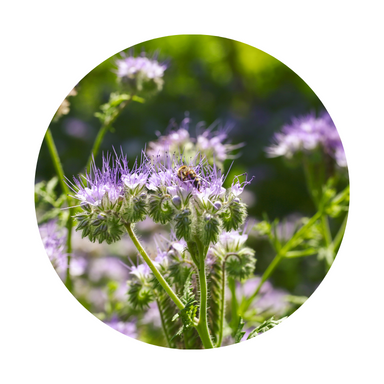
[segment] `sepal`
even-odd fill
[[[175,226],[176,236],[179,241],[182,237],[183,238],[188,242],[191,238],[191,227],[192,221],[190,217],[191,213],[190,209],[185,209],[180,213],[175,216]]]
[[[212,243],[214,244],[218,241],[219,235],[221,231],[221,220],[217,217],[206,213],[202,221],[201,219],[200,230],[200,238],[204,246],[208,246]]]

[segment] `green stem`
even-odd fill
[[[333,241],[333,247],[335,251],[338,250],[345,232],[347,220],[348,218],[348,213],[347,213],[340,228],[339,228],[338,232],[335,237]]]
[[[64,174],[62,166],[53,138],[52,134],[49,128],[48,128],[45,136],[45,140],[47,144],[53,163],[55,169],[57,174],[62,191],[66,196],[68,207],[71,207],[71,198],[69,195],[70,192],[68,187],[64,180]],[[69,214],[66,225],[67,231],[66,251],[67,253],[67,266],[65,283],[68,289],[72,292],[72,283],[70,273],[70,269],[72,246],[71,242],[72,236],[73,219],[72,217],[74,213],[72,208],[69,209]]]
[[[51,132],[49,127],[46,132],[45,138],[50,154],[52,158],[54,167],[58,176],[60,185],[62,189],[63,193],[67,194],[67,200],[69,204],[70,202],[70,197],[68,196],[69,192],[69,189],[67,185],[64,181],[64,174],[60,159],[57,151]]]
[[[209,332],[207,317],[207,283],[205,271],[205,262],[204,258],[201,253],[200,258],[199,276],[200,288],[200,309],[199,322],[196,328],[202,341],[205,348],[208,349],[214,348]]]
[[[131,102],[134,97],[134,95],[133,94],[130,98],[120,103],[120,104],[116,110],[116,113],[106,122],[102,125],[98,133],[94,143],[93,146],[92,150],[87,163],[86,168],[86,169],[89,174],[90,170],[91,164],[93,160],[97,155],[102,142],[106,133],[111,127],[113,123],[121,113],[124,108]]]
[[[180,310],[184,309],[184,305],[176,295],[172,289],[162,275],[155,266],[150,258],[147,254],[138,240],[132,228],[132,223],[124,224],[124,225],[129,235],[140,254],[148,265],[155,276],[159,282],[173,301]]]
[[[315,215],[310,218],[307,223],[302,226],[292,237],[280,250],[270,264],[262,276],[259,284],[254,293],[246,300],[241,309],[243,313],[248,309],[252,302],[255,297],[256,297],[265,281],[266,281],[273,272],[282,259],[286,256],[287,252],[293,247],[298,245],[296,242],[306,230],[310,228],[316,221],[322,217],[322,212],[318,211]]]
[[[324,215],[321,216],[321,220],[323,231],[324,236],[327,247],[328,245],[329,247],[332,243],[332,238],[329,226],[328,217],[328,216],[324,214]]]

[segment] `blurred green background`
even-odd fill
[[[246,142],[245,147],[236,151],[242,155],[235,161],[228,180],[232,180],[233,176],[246,172],[255,178],[247,188],[252,194],[249,198],[249,216],[261,220],[265,211],[271,220],[276,217],[281,218],[297,213],[306,216],[314,215],[315,209],[307,190],[302,167],[289,167],[282,158],[268,159],[263,149],[270,144],[273,134],[294,116],[320,111],[324,108],[320,100],[300,77],[277,59],[253,47],[236,41],[212,36],[190,35],[181,35],[155,39],[135,46],[131,49],[135,56],[145,51],[150,58],[156,51],[158,60],[167,62],[169,66],[164,75],[164,86],[161,92],[147,100],[144,104],[131,102],[114,124],[115,132],[108,132],[101,147],[102,152],[121,147],[131,160],[138,156],[146,143],[156,139],[156,131],[164,133],[167,127],[175,123],[179,124],[188,112],[191,120],[190,133],[194,136],[196,124],[204,120],[208,126],[217,119],[234,124],[230,137],[232,143]],[[99,65],[81,80],[77,87],[77,96],[69,98],[70,112],[57,122],[52,122],[51,128],[66,176],[70,178],[83,171],[100,125],[94,114],[102,104],[108,101],[110,93],[119,90],[115,73],[117,54]],[[293,294],[309,296],[321,281],[325,273],[324,263],[311,256],[282,262],[272,277],[273,284],[287,289]],[[258,260],[256,270],[257,275],[262,273],[274,256],[267,240],[251,236],[248,244],[255,249]],[[55,172],[45,143],[43,142],[37,166],[36,181],[47,180],[54,176]],[[227,160],[224,168],[228,169],[232,160]]]

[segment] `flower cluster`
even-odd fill
[[[229,130],[233,129],[231,125],[222,126],[218,120],[206,129],[203,122],[199,123],[196,128],[196,137],[190,136],[189,128],[190,118],[186,117],[182,121],[179,127],[175,124],[171,128],[167,134],[159,136],[158,140],[148,144],[147,155],[154,157],[168,153],[182,153],[187,158],[193,158],[198,153],[205,157],[211,165],[214,163],[220,168],[226,159],[234,158],[231,152],[236,149],[241,148],[244,144],[242,143],[234,145],[227,142]]]
[[[83,212],[75,216],[79,224],[76,230],[82,230],[83,237],[87,236],[92,241],[112,243],[120,239],[124,225],[142,221],[149,215],[154,222],[162,224],[171,223],[178,239],[184,238],[187,242],[194,236],[198,236],[206,247],[216,242],[222,230],[236,230],[243,223],[246,216],[246,208],[239,197],[246,185],[251,182],[246,179],[240,183],[238,176],[234,179],[230,188],[223,188],[225,178],[217,168],[208,164],[205,158],[196,156],[187,163],[183,156],[166,156],[163,162],[160,157],[150,158],[143,154],[141,165],[136,161],[131,169],[126,158],[122,155],[115,159],[108,155],[103,158],[102,168],[97,168],[94,162],[91,171],[82,178],[74,178],[74,183],[67,183],[75,193],[74,198],[78,199]]]
[[[275,143],[266,149],[267,153],[270,157],[274,157],[283,156],[287,158],[291,158],[298,152],[310,153],[319,148],[326,154],[333,158],[340,167],[346,167],[347,164],[345,155],[341,141],[335,126],[331,118],[327,112],[324,112],[317,118],[314,113],[304,116],[292,119],[292,123],[283,127],[281,132],[275,134],[274,139]]]
[[[148,58],[143,55],[137,57],[127,56],[122,52],[122,58],[116,61],[117,69],[117,76],[125,87],[134,92],[149,91],[161,91],[163,84],[163,79],[164,72],[168,67],[164,64],[160,64],[157,60]]]

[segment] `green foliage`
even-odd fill
[[[164,225],[170,222],[174,215],[174,209],[172,205],[169,200],[171,195],[165,195],[159,196],[155,194],[152,194],[149,199],[149,215],[155,223],[159,223]]]
[[[97,112],[93,115],[99,119],[103,126],[108,126],[111,130],[111,125],[116,119],[125,105],[131,98],[129,94],[123,93],[121,94],[116,92],[110,94],[110,98],[108,102],[100,106],[101,112]],[[145,100],[136,96],[132,98],[132,100],[143,103]]]
[[[55,190],[58,184],[58,178],[55,176],[47,182],[43,181],[35,185],[35,203],[38,216],[38,223],[42,224],[52,219],[59,219],[63,226],[68,217],[68,211],[61,209],[66,201],[66,196],[63,194],[58,196]]]
[[[176,306],[167,294],[164,291],[160,293],[159,292],[157,301],[161,319],[162,323],[162,327],[169,347],[172,348],[176,348],[176,341],[171,336],[176,334],[180,326],[180,322],[173,320],[174,315],[177,310]]]
[[[251,332],[248,336],[247,340],[251,339],[257,336],[262,333],[264,333],[270,329],[271,329],[282,322],[282,321],[286,319],[286,317],[282,318],[278,320],[274,320],[274,319],[273,315],[270,319],[266,320],[259,326],[253,330]]]
[[[336,194],[336,189],[332,188],[327,185],[324,189],[323,195],[324,197],[323,202],[322,202],[324,206],[324,210],[326,214],[332,217],[337,217],[346,212],[348,212],[349,206],[349,185],[343,190],[338,194]]]
[[[195,318],[197,313],[198,307],[196,304],[195,296],[193,292],[191,281],[193,272],[191,271],[185,283],[184,288],[183,297],[182,295],[181,300],[185,306],[182,310],[173,317],[173,321],[179,318],[181,318],[183,325],[173,337],[172,339],[176,337],[181,335],[185,330],[191,327],[195,326]]]

